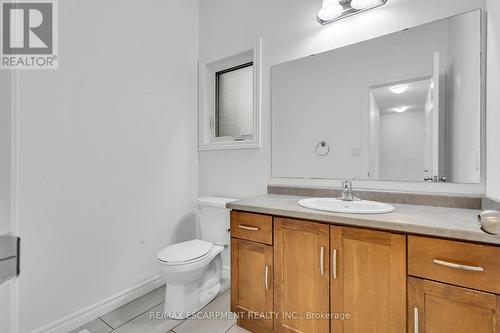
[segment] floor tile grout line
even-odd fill
[[[150,308],[149,308],[145,311],[137,315],[126,322],[123,323],[115,328],[112,329],[115,330],[129,323],[135,319],[141,316],[154,308],[159,305],[163,303],[163,301],[157,304],[156,304]],[[106,323],[107,325],[111,327],[110,325]],[[100,318],[99,318],[99,319],[103,320]]]
[[[218,294],[213,300],[206,304],[203,308],[196,312],[200,312],[207,307],[219,297],[223,296],[225,293],[230,292],[230,289],[227,289],[227,290]],[[172,328],[171,327],[171,331],[174,333],[177,333],[175,329],[177,328],[183,323],[189,320],[196,320],[198,319],[191,318],[187,318]],[[230,330],[236,323],[229,328]],[[223,332],[225,333],[229,332],[227,331]]]
[[[224,333],[227,333],[237,325],[237,323],[235,323]]]
[[[178,327],[180,325],[187,321],[187,319],[182,319],[184,320],[179,321],[176,325],[171,328],[171,331],[175,333],[174,329]]]
[[[123,323],[119,325],[115,328],[105,321],[103,317],[112,312],[118,309],[114,309],[105,314],[97,318],[94,320],[98,320],[111,329],[111,333],[134,320],[143,315],[157,306],[163,303],[165,301],[161,301],[146,310]],[[224,291],[219,293],[216,297],[202,308],[198,312],[202,311],[218,298],[229,292],[230,292],[230,287]],[[175,329],[186,321],[192,319],[186,318],[186,319],[179,321],[175,326],[171,328],[169,332],[176,333]],[[164,287],[164,285],[155,289],[154,291]],[[233,324],[229,329],[233,328],[236,324]],[[140,297],[135,299],[139,299]]]
[[[114,330],[115,330],[129,322],[133,320],[157,306],[161,304],[164,301],[161,301],[145,311],[136,316],[124,323],[114,328],[102,318],[110,313],[115,311],[121,307],[116,308],[97,318],[104,322],[105,324]],[[143,297],[156,291],[161,288],[162,288],[166,285],[163,285],[159,287],[144,295],[132,300],[129,302],[123,305],[124,306]]]

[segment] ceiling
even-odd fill
[[[408,106],[408,111],[423,111],[425,108],[426,97],[431,84],[431,78],[422,80],[405,82],[398,82],[396,83],[374,88],[371,90],[376,102],[377,103],[382,114],[396,112],[392,109],[403,106]],[[408,89],[401,94],[397,94],[392,91],[390,87],[399,86],[400,85],[407,85]]]

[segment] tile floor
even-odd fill
[[[202,309],[199,318],[188,319],[183,321],[168,319],[150,319],[150,312],[163,312],[163,306],[165,287],[161,287],[112,311],[93,321],[77,329],[70,332],[72,333],[179,333],[249,333],[250,332],[235,325],[235,320],[231,318],[227,319],[208,319],[202,314],[215,312],[220,313],[229,313],[230,296],[228,280],[223,285],[224,292]]]

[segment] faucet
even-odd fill
[[[354,196],[352,188],[352,180],[356,180],[359,178],[355,177],[354,178],[342,180],[341,200],[344,201],[353,201],[360,200]]]

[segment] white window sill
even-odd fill
[[[221,150],[234,149],[258,149],[261,147],[259,143],[253,140],[245,140],[241,141],[229,141],[217,142],[203,143],[199,145],[199,151]]]

